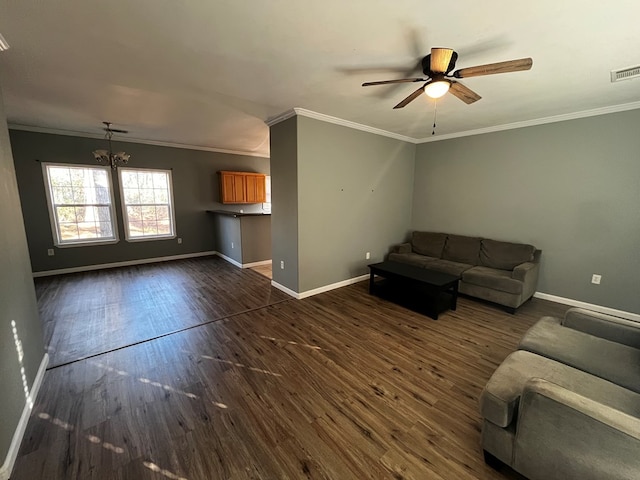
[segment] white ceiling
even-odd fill
[[[611,84],[609,70],[640,64],[640,1],[588,2],[577,0],[518,2],[504,0],[439,2],[419,0],[374,1],[368,0],[227,0],[132,0],[88,1],[0,0],[0,31],[12,47],[0,55],[0,76],[9,124],[100,134],[103,119],[129,130],[132,138],[269,155],[268,128],[263,121],[295,106],[416,139],[429,138],[433,121],[433,101],[423,96],[400,111],[391,108],[416,88],[415,84],[362,88],[362,82],[422,74],[410,68],[435,45],[453,48],[459,53],[457,68],[530,56],[535,61],[531,71],[467,79],[463,82],[484,98],[469,106],[449,94],[438,102],[438,134],[443,135],[640,101],[640,78]]]

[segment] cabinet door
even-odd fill
[[[236,174],[237,175],[233,175],[234,187],[234,203],[247,203],[245,192],[246,188],[245,180],[245,176]]]
[[[246,203],[264,203],[266,200],[265,175],[246,175]]]
[[[221,199],[221,203],[235,203],[235,175],[225,173],[221,173],[220,184]]]
[[[235,172],[220,172],[220,193],[221,203],[226,204],[246,203],[246,192],[245,194],[246,187],[244,174]]]

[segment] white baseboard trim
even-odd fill
[[[271,285],[297,299],[302,299],[322,293],[335,289],[354,284],[368,279],[370,275],[367,274],[349,279],[302,292],[298,293],[272,280]]]
[[[144,264],[192,258],[216,255],[217,251],[208,251],[204,252],[199,252],[177,255],[134,260],[93,265],[89,265],[63,269],[43,271],[33,273],[33,278],[71,273],[75,273],[118,267],[139,265]]]
[[[256,266],[272,264],[272,260],[267,260],[243,264],[217,251],[215,254],[230,263],[239,268],[251,268]]]
[[[0,468],[0,480],[8,480],[12,472],[13,468],[30,416],[32,409],[31,405],[35,402],[36,398],[44,377],[49,360],[49,354],[45,353],[42,359],[29,394],[29,401],[25,401],[25,405],[18,424],[15,431],[8,451],[3,464]]]
[[[228,262],[239,268],[243,268],[242,264],[239,262],[219,252],[216,252],[216,255],[222,258]]]
[[[554,302],[582,308],[598,312],[615,316],[626,319],[640,322],[640,314],[633,313],[598,305],[553,295],[539,292],[535,292],[534,297]]]
[[[250,263],[242,264],[242,268],[252,268],[257,266],[268,265],[272,264],[272,260],[267,260],[263,261],[253,262]]]
[[[272,280],[271,283],[272,286],[280,290],[294,298],[299,299],[300,299],[299,294],[296,292]]]

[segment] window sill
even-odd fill
[[[150,236],[144,237],[126,238],[125,240],[128,242],[133,243],[149,241],[165,240],[169,240],[177,238],[177,235],[171,235],[167,236]]]
[[[110,245],[118,243],[119,239],[115,239],[107,240],[91,241],[60,243],[54,243],[54,246],[58,248],[64,248],[81,247],[101,245]]]

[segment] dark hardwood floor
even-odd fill
[[[73,353],[59,359],[79,358],[98,351],[108,352],[47,370],[11,479],[307,479],[521,479],[510,469],[498,473],[484,464],[480,442],[479,393],[495,368],[515,347],[522,334],[542,315],[562,315],[567,307],[534,298],[513,316],[494,306],[461,297],[456,311],[442,314],[438,322],[368,294],[367,281],[302,300],[286,299],[258,273],[240,270],[210,258],[64,277],[38,282],[39,301],[55,348]],[[111,351],[114,347],[198,324],[202,325]],[[106,320],[85,326],[88,311]]]
[[[217,257],[201,258],[41,278],[36,279],[36,291],[39,301],[40,313],[44,326],[45,343],[49,350],[51,367],[59,365],[150,339],[176,331],[290,299],[288,295],[270,286],[269,280],[253,271],[240,269]]]

